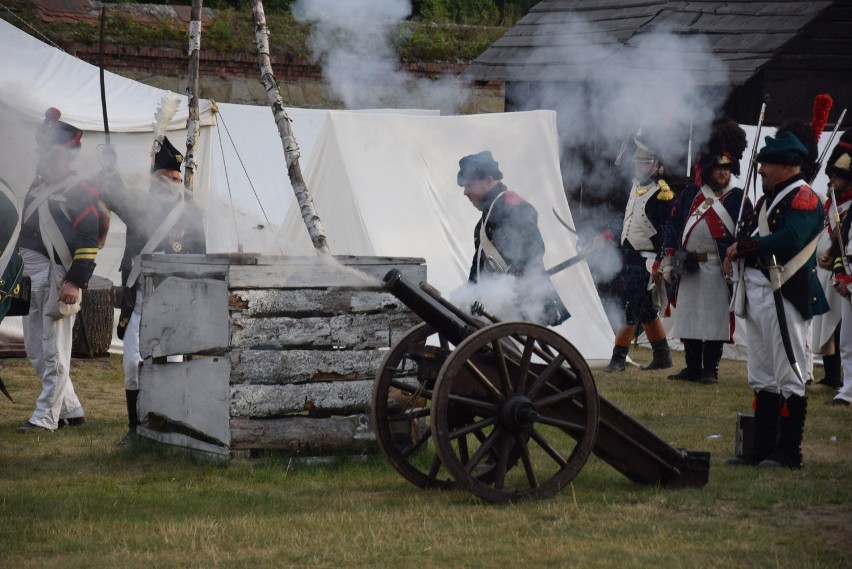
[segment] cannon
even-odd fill
[[[598,393],[591,371],[583,357],[563,336],[548,328],[528,322],[501,322],[481,306],[478,312],[488,318],[483,321],[461,311],[426,282],[416,286],[394,269],[384,277],[384,287],[425,321],[407,332],[387,352],[377,372],[372,395],[372,423],[381,452],[404,478],[421,488],[449,488],[461,486],[488,502],[503,503],[553,496],[573,480],[593,453],[634,482],[672,487],[705,486],[709,475],[709,453],[673,447]]]

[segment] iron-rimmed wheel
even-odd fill
[[[456,481],[481,498],[498,503],[548,497],[558,492],[576,476],[593,450],[599,422],[599,401],[591,371],[579,352],[561,335],[545,327],[523,322],[501,322],[482,329],[468,337],[449,355],[439,373],[432,398],[432,435],[440,460]],[[478,474],[488,469],[489,477]],[[512,469],[519,462],[523,468]]]
[[[450,345],[442,336],[438,336],[438,346],[427,345],[427,340],[437,332],[430,325],[423,323],[409,330],[396,342],[385,356],[377,372],[372,395],[372,423],[379,447],[395,469],[407,480],[422,488],[448,488],[456,485],[447,470],[443,468],[431,441],[431,419],[430,415],[432,392],[437,374],[450,351]]]

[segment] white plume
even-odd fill
[[[169,91],[162,98],[155,113],[153,123],[155,139],[160,142],[166,134],[167,129],[181,102],[180,98],[176,93]]]

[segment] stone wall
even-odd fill
[[[200,97],[226,103],[255,104],[268,105],[266,94],[260,82],[256,55],[247,53],[224,53],[202,50],[200,65]],[[181,50],[145,47],[113,46],[105,48],[105,69],[120,75],[156,87],[185,94],[187,83],[187,57]],[[293,60],[279,61],[273,56],[273,70],[286,106],[305,108],[344,108],[323,79],[321,68],[309,62]],[[470,83],[468,87],[469,97],[459,112],[465,114],[504,112],[504,89],[501,83]],[[407,66],[406,70],[414,77],[436,78],[445,75],[457,76],[463,72],[465,65],[420,63]],[[69,51],[81,59],[98,66],[98,47],[77,44]],[[404,106],[390,101],[387,107]]]

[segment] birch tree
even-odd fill
[[[265,88],[283,146],[288,174],[304,221],[315,249],[323,253],[329,253],[327,241],[320,219],[315,209],[312,198],[302,175],[299,160],[300,155],[298,145],[292,131],[282,98],[272,71],[268,37],[269,33],[261,0],[252,0],[252,6],[256,27],[256,42],[261,83]]]

